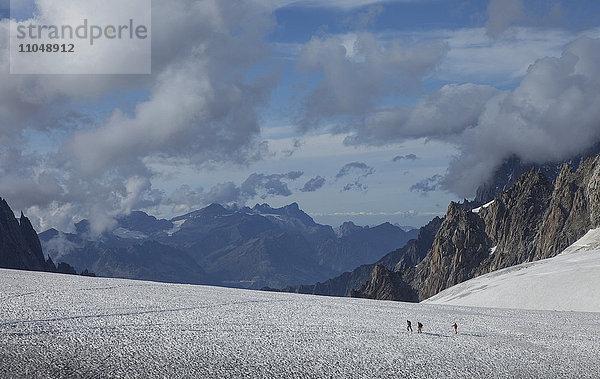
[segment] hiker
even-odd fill
[[[412,326],[411,325],[411,321],[407,320],[407,331],[413,332]]]
[[[422,333],[421,332],[423,325],[422,323],[418,322],[418,333]]]
[[[451,326],[454,328],[455,332],[456,335],[457,333],[457,324],[455,323]]]

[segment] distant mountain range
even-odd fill
[[[257,205],[253,207],[227,208],[217,204],[168,220],[158,219],[143,212],[137,211],[117,219],[117,227],[98,236],[92,236],[87,219],[79,222],[74,233],[65,233],[52,229],[39,234],[45,252],[55,259],[68,260],[78,271],[87,268],[101,276],[199,284],[211,284],[256,289],[266,287],[278,288],[327,279],[366,263],[373,263],[390,251],[402,246],[417,234],[417,230],[405,231],[399,227],[386,223],[373,227],[361,227],[348,222],[335,231],[331,226],[318,224],[295,203],[281,208],[273,208],[266,204]]]

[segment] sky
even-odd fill
[[[446,212],[449,202],[473,197],[478,186],[487,181],[503,160],[516,155],[527,163],[565,159],[600,142],[600,2],[593,0],[420,0],[377,1],[373,0],[228,0],[192,0],[152,1],[152,74],[132,75],[11,75],[8,42],[10,20],[9,1],[0,0],[0,193],[17,213],[22,209],[40,231],[51,227],[71,231],[75,222],[87,217],[98,232],[112,227],[116,216],[140,209],[158,217],[171,218],[216,202],[251,206],[263,202],[277,208],[295,201],[318,222],[336,226],[349,219],[362,226],[388,222],[417,227]],[[29,16],[51,21],[61,13],[50,10],[73,7],[73,0],[36,0],[30,15],[21,10],[20,21]],[[97,60],[94,67],[116,62]]]

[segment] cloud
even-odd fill
[[[320,176],[316,176],[318,177],[312,178],[306,182],[304,186],[299,190],[302,192],[314,192],[323,187],[326,182],[326,179]]]
[[[498,38],[508,27],[514,23],[522,20],[525,16],[525,8],[522,0],[490,0],[487,7],[488,19],[485,26],[487,34],[493,38]]]
[[[384,12],[384,8],[380,3],[379,5],[375,5],[367,8],[365,12],[362,12],[356,15],[356,20],[354,21],[360,29],[364,29],[374,24],[379,16]]]
[[[494,40],[504,39],[515,32],[515,27],[519,27],[526,26],[538,28],[546,28],[551,27],[559,29],[568,29],[583,30],[588,28],[597,26],[597,24],[590,24],[586,19],[584,12],[590,12],[584,7],[563,7],[563,0],[553,0],[541,2],[518,0],[490,0],[487,9],[487,13],[488,19],[485,25],[486,35]],[[567,20],[578,20],[570,22]]]
[[[538,27],[513,27],[499,39],[489,39],[484,28],[476,28],[440,31],[434,32],[434,37],[442,38],[448,43],[449,51],[442,61],[436,74],[440,80],[452,83],[468,83],[491,84],[514,88],[526,74],[529,66],[541,57],[552,56],[560,56],[565,45],[580,36],[575,31],[563,28]],[[582,32],[592,36],[598,32],[589,31]]]
[[[516,155],[526,162],[540,163],[567,159],[591,148],[600,140],[600,76],[600,39],[581,38],[566,46],[561,57],[541,59],[534,64],[520,84],[514,91],[503,92],[489,100],[479,118],[476,127],[465,130],[460,139],[456,140],[461,153],[451,164],[443,185],[457,193],[471,195],[476,187],[489,177],[504,159]]]
[[[376,102],[384,96],[412,93],[420,88],[423,75],[430,73],[436,68],[448,47],[441,41],[428,41],[420,43],[408,43],[400,39],[380,40],[372,33],[362,32],[356,34],[316,37],[304,45],[298,57],[296,67],[299,72],[308,75],[320,74],[322,79],[318,83],[303,99],[299,107],[298,122],[304,130],[317,127],[326,122],[333,123],[339,132],[344,131],[356,124],[360,124],[365,116],[373,110]]]
[[[94,222],[94,231],[109,226],[112,217],[131,210],[160,205],[168,196],[152,188],[152,180],[157,173],[149,168],[150,163],[175,161],[200,166],[209,163],[230,162],[247,164],[264,156],[267,147],[260,137],[258,110],[268,104],[270,93],[279,80],[278,68],[269,66],[269,48],[264,40],[275,24],[271,10],[254,1],[177,0],[168,2],[154,1],[152,28],[152,75],[9,75],[8,33],[9,19],[0,19],[0,172],[0,192],[17,208],[26,209],[38,228],[53,226],[66,230],[79,219],[87,218]],[[39,0],[40,17],[51,23],[66,15],[53,11],[63,0]],[[199,195],[203,198],[228,199],[236,196],[227,193],[227,185]],[[276,179],[265,181],[261,190],[268,194],[285,193],[285,186],[279,186]],[[261,64],[261,76],[247,74]],[[33,135],[34,145],[28,147],[29,137]],[[7,146],[25,146],[17,151]],[[37,144],[37,139],[53,143]],[[41,144],[44,151],[35,152]],[[193,198],[193,191],[184,194]],[[120,104],[115,108],[106,104]]]
[[[342,189],[341,192],[351,191],[355,190],[356,191],[367,191],[368,187],[368,186],[364,184],[357,180],[355,182],[346,184]]]
[[[346,138],[345,143],[351,145],[368,144],[379,145],[402,141],[408,138],[434,137],[444,139],[450,139],[460,134],[465,130],[476,125],[479,117],[487,103],[487,101],[501,92],[491,86],[470,84],[459,85],[449,84],[421,99],[412,108],[403,105],[394,107],[378,109],[368,115],[364,124],[359,126],[355,134]]]
[[[248,81],[244,73],[266,57],[265,36],[272,22],[269,16],[245,3],[203,1],[197,4],[179,3],[154,10],[162,15],[157,25],[153,24],[154,34],[159,36],[159,44],[163,42],[161,32],[171,34],[169,38],[178,39],[171,30],[175,24],[182,30],[178,30],[189,45],[182,51],[171,51],[174,56],[154,77],[149,87],[150,95],[147,101],[139,102],[130,116],[117,109],[106,122],[92,129],[76,133],[63,147],[62,152],[72,157],[83,174],[96,176],[115,166],[133,164],[145,157],[156,154],[186,158],[196,161],[248,161],[260,131],[256,109],[268,102],[268,97],[278,78],[276,73]],[[162,58],[164,53],[160,50],[154,54]],[[166,26],[164,19],[174,22]],[[235,60],[229,55],[235,51]],[[174,50],[166,45],[165,50]]]
[[[413,161],[419,159],[415,154],[409,154],[405,155],[399,155],[393,158],[394,163],[395,162],[403,160],[409,160]]]
[[[292,142],[292,147],[293,148],[289,149],[282,150],[282,152],[286,157],[290,157],[299,149],[304,145],[304,141],[298,138],[294,138]]]
[[[360,173],[360,177],[366,177],[374,173],[374,169],[363,162],[350,162],[352,163],[345,164],[335,176],[336,180],[349,175],[353,172],[357,172]]]
[[[441,180],[444,179],[442,175],[437,174],[433,176],[425,179],[415,184],[410,187],[410,191],[426,193],[435,191],[439,189]]]
[[[379,109],[369,115],[364,124],[355,127],[354,134],[346,138],[346,143],[353,145],[381,145],[401,142],[409,139],[424,138],[450,143],[457,147],[459,153],[451,161],[447,173],[440,182],[426,180],[414,186],[414,190],[425,191],[441,187],[464,197],[473,196],[477,187],[486,181],[506,158],[517,156],[526,162],[543,163],[567,159],[591,148],[600,141],[600,43],[600,39],[582,37],[566,45],[560,57],[547,57],[536,61],[514,90],[500,90],[490,86],[473,84],[447,85],[425,97],[412,106],[401,106]]]
[[[295,180],[303,175],[303,171],[292,171],[285,174],[273,174],[269,175],[253,173],[241,184],[241,192],[244,197],[251,198],[259,195],[263,200],[264,199],[270,196],[289,196],[292,194],[287,185],[283,180]]]
[[[286,7],[291,6],[313,8],[339,8],[343,10],[351,10],[357,8],[380,4],[391,3],[407,3],[420,1],[422,0],[261,0],[262,2],[274,7]]]
[[[52,256],[56,264],[62,262],[62,258],[72,252],[76,249],[84,247],[76,243],[69,240],[63,232],[59,232],[55,237],[48,241],[44,245],[44,254]]]
[[[335,178],[337,180],[351,175],[354,177],[354,181],[345,185],[342,189],[342,192],[354,190],[361,191],[366,191],[368,188],[368,186],[362,183],[361,180],[373,174],[375,169],[362,162],[352,162],[343,166],[336,175]]]

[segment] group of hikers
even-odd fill
[[[413,332],[412,325],[410,320],[407,320],[407,331]],[[422,333],[422,329],[423,325],[420,321],[417,325],[418,333]],[[458,326],[456,322],[452,325],[452,326],[455,332],[456,335],[457,333],[457,328]]]

